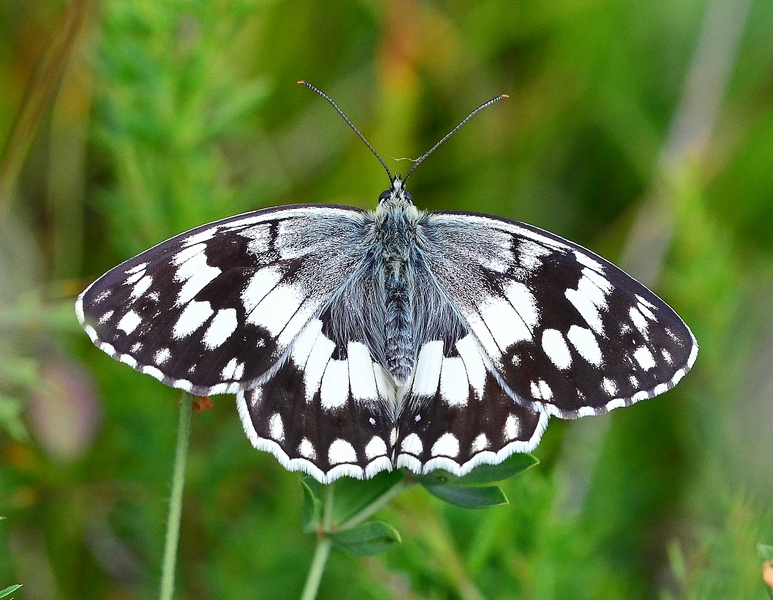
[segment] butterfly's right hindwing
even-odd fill
[[[79,296],[76,307],[77,316],[94,343],[109,355],[172,386],[198,394],[235,393],[259,383],[279,367],[278,363],[307,322],[320,312],[346,280],[362,256],[362,239],[366,213],[353,208],[324,206],[293,206],[257,211],[218,221],[176,236],[119,265],[97,280]]]

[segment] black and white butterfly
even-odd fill
[[[264,209],[210,223],[167,240],[110,270],[82,293],[75,304],[78,318],[93,342],[112,357],[171,386],[199,395],[237,394],[238,410],[247,436],[256,448],[271,452],[287,469],[304,471],[325,484],[343,476],[369,478],[379,472],[403,467],[420,474],[440,468],[461,476],[480,464],[497,464],[515,452],[531,451],[539,442],[551,415],[566,419],[599,414],[661,394],[675,385],[693,365],[699,349],[689,328],[667,304],[620,269],[585,248],[530,225],[494,216],[456,212],[423,212],[417,209],[401,178],[388,171],[392,186],[380,195],[376,211],[329,205],[297,205]]]

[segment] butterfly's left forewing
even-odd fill
[[[354,208],[323,206],[293,206],[252,212],[205,225],[167,240],[112,269],[83,292],[75,305],[79,320],[95,344],[111,356],[169,385],[200,395],[235,393],[258,384],[272,375],[295,338],[341,286],[361,258],[361,238],[366,214]]]
[[[584,248],[535,227],[495,217],[460,213],[433,213],[424,217],[427,261],[440,286],[474,334],[506,391],[515,399],[553,415],[568,418],[600,413],[660,394],[674,386],[691,367],[697,355],[697,344],[687,325],[660,298],[612,264]]]

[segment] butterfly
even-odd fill
[[[400,467],[421,474],[440,468],[459,476],[482,464],[497,464],[514,453],[531,451],[538,444],[551,416],[568,419],[600,414],[653,397],[672,388],[695,363],[699,346],[689,328],[663,300],[611,263],[583,247],[534,226],[496,216],[448,211],[419,211],[404,184],[417,165],[471,117],[503,96],[484,103],[415,163],[404,179],[392,174],[369,143],[329,97],[310,84],[300,82],[326,98],[380,160],[392,182],[373,211],[334,205],[293,205],[257,210],[201,226],[162,242],[107,272],[78,296],[75,313],[96,346],[114,358],[173,387],[198,395],[234,394],[245,433],[256,448],[270,452],[289,470],[306,472],[324,484],[343,476],[365,478]]]

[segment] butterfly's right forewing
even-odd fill
[[[694,364],[698,347],[692,333],[678,315],[656,295],[615,266],[586,249],[536,227],[491,216],[460,213],[433,213],[424,220],[427,260],[439,284],[476,337],[507,392],[516,400],[565,419],[601,413],[661,394],[675,385]]]

